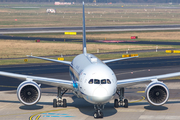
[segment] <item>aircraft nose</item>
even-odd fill
[[[93,95],[92,99],[95,103],[96,101],[96,104],[101,104],[106,103],[110,100],[112,96],[108,94],[107,90],[106,89],[102,87],[99,87],[95,89]]]
[[[102,87],[97,87],[99,88],[96,88],[93,94],[93,96],[104,97],[108,95],[107,90],[106,89]]]

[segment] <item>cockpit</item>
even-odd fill
[[[111,84],[111,81],[108,79],[100,79],[102,80],[98,79],[90,79],[88,83],[91,84]]]

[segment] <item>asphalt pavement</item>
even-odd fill
[[[68,42],[82,42],[82,39],[76,39],[72,38],[74,39],[68,38],[51,38],[35,37],[26,37],[14,36],[0,35],[0,39],[15,40],[35,40],[33,41],[37,40],[50,41],[58,41],[65,42],[63,41]],[[136,40],[116,40],[116,42],[105,42],[107,43],[105,44],[110,44],[114,43],[119,44],[142,44],[157,45],[180,45],[180,42],[167,42],[161,41],[163,42],[159,41],[138,41],[138,39]],[[88,41],[89,43],[94,42],[105,43],[103,40],[97,40],[89,39]]]
[[[69,90],[66,94],[62,97],[67,99],[67,108],[58,107],[53,109],[52,104],[52,100],[56,97],[57,93],[57,87],[47,86],[42,84],[41,88],[42,94],[40,101],[36,105],[30,106],[25,106],[19,102],[16,93],[16,88],[22,81],[8,77],[0,76],[0,119],[5,120],[9,119],[18,120],[22,120],[27,119],[32,120],[36,120],[40,119],[47,120],[53,119],[54,120],[58,119],[77,120],[81,119],[84,120],[92,120],[94,111],[93,105],[87,102],[83,99],[75,97]],[[180,119],[179,111],[180,101],[179,87],[180,83],[180,79],[174,79],[170,80],[163,80],[168,87],[170,92],[170,96],[169,100],[165,105],[161,106],[151,106],[145,99],[145,93],[141,93],[141,91],[144,91],[146,86],[145,84],[141,84],[129,87],[125,89],[125,96],[129,101],[129,107],[127,108],[122,107],[114,108],[114,101],[113,99],[105,105],[105,109],[103,109],[104,117],[103,119],[119,120],[119,118],[126,120],[148,120],[171,119],[176,120]],[[169,57],[142,58],[140,58],[125,60],[108,64],[109,67],[112,68],[116,75],[118,80],[130,78],[141,77],[155,75],[163,74],[180,71],[180,56],[173,56]],[[0,66],[0,71],[4,71],[8,72],[38,76],[63,79],[70,80],[69,74],[69,70],[68,66],[63,65],[55,63],[43,63],[39,64],[12,65]]]
[[[178,30],[180,29],[180,25],[179,24],[175,24],[173,25],[140,25],[118,26],[86,26],[86,32],[101,32],[118,31],[141,31],[158,30]],[[55,33],[72,32],[82,32],[82,27],[76,26],[74,27],[33,27],[25,28],[27,27],[21,28],[1,28],[0,30],[0,34],[15,34],[32,33]]]
[[[157,75],[175,72],[179,72],[180,70],[180,56],[171,56],[169,57],[165,57],[145,58],[140,58],[130,59],[112,63],[107,64],[115,73],[117,77],[118,80],[126,79],[131,78],[144,77],[148,76]],[[14,65],[10,65],[0,66],[0,71],[4,71],[9,72],[22,74],[29,75],[47,77],[61,79],[70,80],[69,73],[69,68],[68,66],[56,63],[41,63],[39,64],[32,64]],[[0,85],[0,91],[7,90],[15,90],[16,88],[22,81],[12,78],[1,76],[0,77],[1,82]],[[48,87],[50,86],[42,85],[42,87]],[[12,87],[5,87],[7,86],[14,86]]]

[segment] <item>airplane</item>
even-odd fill
[[[102,61],[95,56],[91,54],[87,53],[86,46],[86,39],[85,20],[84,1],[83,4],[83,53],[78,55],[71,61],[61,61],[42,57],[38,57],[30,55],[28,57],[46,60],[62,64],[69,66],[69,73],[72,81],[67,80],[50,78],[33,76],[27,75],[18,74],[0,71],[0,75],[19,79],[24,81],[17,87],[17,96],[20,102],[26,105],[34,105],[40,100],[41,96],[41,87],[40,89],[41,84],[45,84],[57,87],[57,98],[53,100],[53,107],[57,107],[61,105],[63,107],[67,107],[67,100],[62,98],[65,93],[69,90],[72,90],[75,95],[79,98],[84,98],[88,102],[94,104],[94,108],[95,110],[94,115],[93,113],[94,118],[103,118],[103,114],[102,109],[104,109],[105,104],[109,102],[117,94],[119,98],[114,100],[114,107],[117,108],[120,106],[125,106],[123,107],[128,108],[128,100],[124,98],[124,88],[141,83],[150,82],[145,89],[145,93],[147,101],[152,105],[156,106],[160,106],[164,104],[168,101],[169,95],[169,91],[167,86],[162,82],[157,80],[159,79],[171,77],[180,76],[180,72],[171,73],[167,74],[153,76],[136,78],[120,80],[117,80],[115,73],[109,68],[106,64],[113,62],[119,61],[132,58],[136,58],[138,56],[132,57],[122,58],[107,60]]]

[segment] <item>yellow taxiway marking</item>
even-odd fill
[[[142,99],[136,101],[128,102],[131,103],[135,103],[145,100],[145,98],[146,97],[142,96],[141,95]]]
[[[4,87],[13,88],[17,88],[17,86],[8,86],[0,85],[0,87]]]
[[[31,112],[19,113],[12,114],[0,115],[0,117],[2,117],[14,115],[20,115],[31,114],[35,114],[31,116],[30,115],[29,120],[34,120],[32,118],[35,116],[40,114],[43,113],[51,112],[64,110],[71,109],[73,108],[67,108],[65,109],[61,109],[53,110],[38,112],[40,113],[35,112]]]
[[[39,119],[41,115],[38,115],[36,119],[36,120],[40,120]]]
[[[145,91],[137,91],[137,93],[145,93]]]
[[[44,113],[54,112],[64,110],[73,109],[71,108],[64,108],[66,109],[61,109],[53,110],[45,111],[37,113],[36,113],[28,118],[30,119],[28,120],[33,120],[33,116],[34,117],[38,115]],[[37,117],[36,118],[36,120],[38,120]]]

